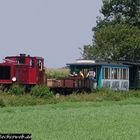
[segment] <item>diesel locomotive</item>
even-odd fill
[[[18,56],[9,56],[5,57],[4,62],[0,63],[0,84],[4,85],[4,86],[8,87],[14,83],[14,82],[18,82],[20,84],[27,86],[27,87],[38,84],[44,84],[46,81],[45,73],[44,68],[44,59],[41,57],[34,57],[24,55],[26,54],[21,54]]]

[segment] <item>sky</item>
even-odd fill
[[[51,68],[57,68],[66,66],[66,63],[72,63],[77,59],[81,58],[81,56],[79,48],[83,48],[83,45],[92,43],[92,35],[93,37],[92,27],[96,26],[96,17],[101,15],[99,11],[102,5],[102,0],[0,0],[0,63],[5,56],[18,55],[21,53],[29,54],[32,56],[39,56],[44,58],[45,62],[45,66]]]

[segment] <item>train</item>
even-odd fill
[[[0,63],[0,85],[3,85],[3,87],[9,87],[15,82],[21,85],[24,85],[27,90],[30,90],[31,87],[37,85],[44,85],[49,87],[50,89],[56,93],[58,92],[63,93],[70,93],[76,91],[81,92],[83,91],[90,92],[95,89],[105,87],[118,90],[128,90],[131,88],[136,88],[134,89],[140,88],[140,62],[116,62],[118,63],[110,62],[101,62],[90,60],[77,60],[77,61],[73,63],[65,64],[69,67],[70,71],[70,72],[69,76],[65,77],[60,77],[55,79],[49,78],[45,72],[44,62],[44,58],[36,56],[32,56],[24,54],[19,54],[21,55],[13,56],[7,56],[4,58],[2,63]],[[86,76],[88,72],[91,68],[94,69],[95,73],[96,73],[95,80],[91,80]],[[79,72],[83,72],[83,76],[80,75]],[[77,76],[73,75],[73,73],[77,73]]]

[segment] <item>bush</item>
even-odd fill
[[[14,95],[23,95],[25,90],[23,86],[17,84],[13,84],[10,89],[9,92]]]
[[[46,98],[51,97],[52,97],[53,94],[52,93],[48,87],[46,86],[41,86],[37,85],[33,87],[32,88],[30,93],[32,96],[41,97],[48,97]]]
[[[0,85],[0,91],[1,93],[4,89],[3,85]]]
[[[4,98],[0,98],[0,107],[5,107],[6,105],[4,100],[2,99]]]
[[[100,89],[97,91],[97,95],[100,94],[104,100],[121,101],[119,100],[122,100],[128,98],[129,98],[130,94],[130,91],[126,91],[114,90],[105,88],[101,88],[103,89]]]
[[[133,95],[135,97],[140,98],[140,90],[131,90],[130,95],[131,93],[131,97]]]

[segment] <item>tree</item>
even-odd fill
[[[125,23],[130,25],[137,26],[140,30],[140,1],[138,0],[103,0],[103,5],[100,11],[100,12],[103,16],[103,18],[99,17],[101,16],[98,17],[96,23],[97,21],[97,26],[93,28],[93,31],[95,31],[102,26],[106,25],[107,24],[114,23],[112,24],[117,23]]]
[[[82,57],[85,59],[96,59],[95,55],[94,54],[94,47],[91,45],[84,45],[83,47],[83,51],[80,47]]]
[[[94,58],[101,60],[101,59],[106,60],[115,60],[113,61],[120,60],[134,60],[132,61],[140,60],[140,30],[136,27],[130,25],[122,24],[108,24],[108,25],[101,27],[100,30],[96,31],[93,37],[94,38],[93,42],[93,46],[88,49],[92,48],[92,55],[94,55]],[[89,56],[91,56],[90,54]]]
[[[93,28],[93,34],[94,32],[93,39],[93,44],[91,45],[85,45],[83,48],[83,52],[82,54],[83,58],[88,59],[97,59],[102,60],[100,59],[106,60],[110,59],[115,60],[121,60],[119,59],[128,60],[140,60],[140,53],[139,55],[140,49],[140,12],[139,7],[140,5],[138,0],[103,0],[103,5],[100,12],[102,13],[104,17],[103,18],[99,17],[98,16],[97,22],[97,26]]]
[[[104,17],[103,21],[109,21],[109,22],[113,21],[117,23],[125,23],[136,26],[140,28],[140,19],[139,0],[103,0],[103,5],[101,9],[101,13],[102,13]]]

